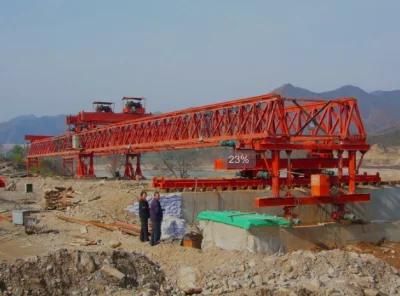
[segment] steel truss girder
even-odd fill
[[[72,146],[72,135],[78,136],[80,141],[80,153],[112,154],[122,150],[133,153],[177,149],[217,146],[224,140],[234,140],[240,143],[247,143],[255,150],[276,149],[316,149],[367,150],[369,146],[365,143],[366,135],[355,98],[347,98],[324,101],[310,101],[287,99],[275,94],[268,94],[259,96],[222,103],[187,109],[106,126],[87,131],[75,133],[68,133],[62,136],[49,138],[33,138],[29,149],[28,158],[35,157],[70,155],[77,152]]]

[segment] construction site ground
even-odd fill
[[[231,252],[218,249],[204,250],[182,247],[179,241],[164,242],[152,248],[148,243],[141,243],[137,237],[92,226],[85,226],[60,220],[57,215],[69,216],[86,220],[93,220],[109,223],[120,221],[134,223],[136,218],[126,211],[126,207],[135,201],[141,190],[145,189],[151,191],[150,182],[123,181],[111,180],[77,180],[58,177],[50,178],[36,177],[17,179],[17,191],[0,191],[0,259],[10,262],[20,258],[26,258],[37,255],[43,255],[62,248],[90,251],[107,251],[115,248],[126,251],[130,251],[146,255],[151,260],[159,264],[173,286],[177,283],[182,267],[194,268],[199,274],[199,285],[211,294],[242,295],[269,295],[256,284],[240,284],[237,289],[223,289],[216,284],[214,288],[206,285],[211,280],[210,276],[223,266],[229,265],[234,268],[244,266],[242,271],[245,275],[248,265],[252,266],[253,262],[264,262],[266,255],[243,252]],[[359,243],[347,246],[343,250],[364,254],[370,254],[386,262],[396,268],[400,268],[400,243],[382,241],[378,244]],[[76,205],[62,211],[54,210],[44,210],[44,193],[46,189],[54,188],[55,186],[72,187],[74,191],[72,199]],[[35,216],[39,219],[44,231],[42,233],[27,235],[23,226],[13,225],[7,218],[13,209],[29,208],[40,210]],[[33,193],[25,193],[25,183],[33,183]],[[223,277],[215,280],[224,281]],[[316,253],[322,250],[311,250]]]

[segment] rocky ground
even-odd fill
[[[400,282],[399,271],[371,255],[361,254],[339,250],[317,252],[305,251],[298,251],[280,256],[268,256],[259,261],[254,259],[243,261],[239,258],[233,262],[228,262],[209,272],[204,280],[205,286],[202,294],[209,295],[217,295],[236,291],[241,288],[253,291],[248,295],[369,295],[400,295]]]
[[[19,260],[11,264],[4,263],[0,265],[0,295],[74,295],[78,296],[91,295],[115,295],[150,294],[169,295],[175,291],[166,283],[164,274],[156,264],[152,262],[145,256],[133,253],[121,251],[103,252],[90,252],[62,249],[43,256],[34,256],[25,260]]]
[[[400,245],[388,242],[377,245],[358,244],[342,250],[314,251],[299,251],[279,256],[268,256],[243,252],[230,252],[217,249],[201,250],[181,247],[179,242],[164,242],[154,247],[139,241],[137,237],[95,227],[70,223],[57,219],[58,214],[88,220],[95,220],[108,223],[118,220],[126,222],[135,222],[136,218],[128,214],[124,209],[134,201],[142,189],[149,189],[149,182],[90,180],[78,180],[58,178],[22,178],[17,181],[17,192],[0,191],[0,258],[6,262],[0,266],[0,288],[5,296],[10,286],[10,295],[23,295],[21,291],[31,289],[35,284],[46,288],[41,295],[132,295],[132,291],[139,295],[183,295],[182,291],[199,292],[206,295],[400,295],[400,278],[398,273]],[[45,231],[27,235],[23,226],[14,225],[5,219],[11,209],[28,208],[40,210],[35,216]],[[73,187],[72,205],[63,210],[45,211],[44,191],[56,186]],[[34,193],[24,193],[24,184],[32,182],[34,187]],[[111,279],[106,278],[103,266],[107,267],[112,274]],[[155,281],[156,286],[150,285],[146,278],[149,274]],[[112,256],[123,256],[122,266]],[[82,267],[76,257],[86,258]],[[33,281],[19,282],[25,276]],[[83,290],[83,283],[87,284],[89,290]],[[135,270],[125,269],[126,265],[132,266]],[[67,285],[70,289],[66,292]]]

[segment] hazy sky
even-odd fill
[[[332,89],[345,84],[354,84],[367,90],[400,88],[400,1],[338,0],[334,1],[310,0],[277,1],[193,0],[128,1],[72,0],[0,0],[0,122],[22,114],[48,115],[70,113],[91,108],[92,99],[106,99],[118,102],[123,95],[146,96],[151,111],[165,111],[238,97],[255,95],[266,92],[287,82],[317,91]]]

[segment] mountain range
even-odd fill
[[[359,87],[350,85],[343,86],[334,90],[322,92],[316,92],[289,84],[285,84],[272,91],[287,97],[298,98],[323,98],[330,99],[340,97],[354,97],[358,99],[361,113],[367,130],[369,135],[373,135],[372,140],[383,140],[390,143],[391,137],[399,134],[400,128],[400,117],[398,112],[400,111],[400,90],[384,91],[380,90],[371,92],[367,92]],[[25,134],[57,135],[62,133],[66,130],[65,121],[65,115],[35,117],[35,115],[23,115],[8,121],[0,123],[0,144],[12,143],[17,144],[23,143]]]
[[[47,116],[38,117],[34,115],[22,115],[14,118],[8,121],[0,123],[0,144],[20,144],[24,143],[24,137],[26,134],[49,135],[57,135],[62,133],[66,130],[65,119],[65,115]]]

